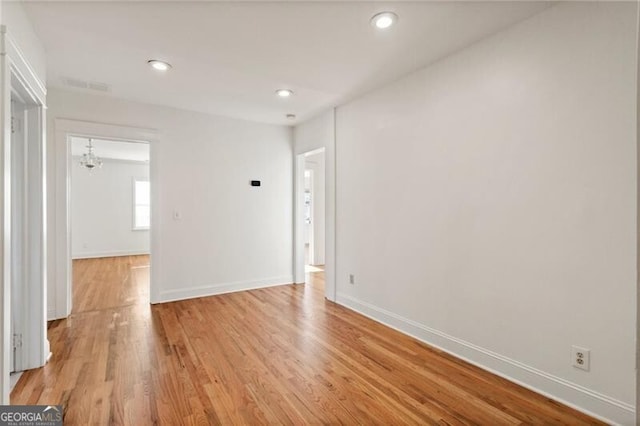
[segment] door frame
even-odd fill
[[[636,349],[635,358],[636,380],[636,404],[635,408],[636,416],[636,423],[640,425],[640,5],[636,5],[636,28],[637,32],[636,37],[636,112],[636,310]]]
[[[155,285],[157,273],[157,265],[161,264],[158,250],[153,249],[158,246],[159,237],[159,187],[156,183],[158,179],[158,162],[155,157],[157,152],[155,148],[159,142],[159,135],[157,130],[68,119],[55,119],[56,165],[56,217],[55,232],[56,236],[55,259],[55,269],[53,273],[57,285],[55,289],[55,309],[49,313],[49,319],[67,318],[71,313],[72,307],[72,273],[71,228],[71,195],[70,191],[71,169],[71,137],[81,137],[148,144],[150,153],[151,213],[150,244],[151,263],[150,268],[150,299],[152,304],[159,299],[158,290]]]
[[[12,223],[11,180],[16,171],[12,168],[11,149],[11,92],[16,91],[30,106],[25,116],[28,120],[24,174],[27,178],[26,186],[28,207],[24,211],[26,225],[23,229],[22,237],[29,246],[24,290],[29,297],[20,297],[20,312],[24,313],[21,328],[23,350],[21,359],[23,368],[32,368],[44,365],[49,354],[49,344],[46,333],[46,294],[47,289],[46,274],[46,143],[45,131],[46,115],[46,88],[24,56],[6,26],[0,26],[0,163],[2,167],[0,174],[0,242],[2,249],[0,260],[0,272],[2,279],[0,328],[2,341],[2,350],[0,354],[0,404],[9,404],[11,353],[13,346],[13,332],[11,322],[13,311],[11,293],[12,277],[11,272],[14,261],[12,249]]]
[[[309,190],[311,198],[311,205],[310,218],[311,222],[306,233],[307,233],[309,244],[308,261],[310,265],[316,265],[315,246],[315,205],[315,193],[314,189],[315,169],[309,169],[305,167],[304,173],[309,172]],[[304,227],[308,226],[305,222]],[[303,191],[306,192],[306,189]],[[305,243],[306,246],[306,240]]]
[[[43,105],[33,94],[22,78],[12,70],[11,77],[11,92],[23,106],[19,116],[11,114],[15,119],[11,127],[21,127],[22,139],[10,149],[12,157],[16,154],[19,158],[12,158],[11,173],[11,191],[16,188],[15,182],[21,187],[17,194],[22,198],[17,200],[11,193],[12,213],[17,216],[11,219],[12,232],[11,236],[12,252],[11,250],[12,287],[11,291],[15,293],[12,298],[12,332],[14,339],[14,371],[21,371],[43,366],[49,354],[49,345],[46,333],[46,307],[46,242],[45,227],[46,209],[44,180],[45,174],[44,117]]]
[[[335,196],[335,160],[333,156],[335,151],[332,144],[327,146],[296,154],[294,158],[294,255],[294,283],[301,284],[305,282],[304,261],[305,254],[304,227],[304,183],[305,157],[324,151],[325,157],[324,165],[325,169],[325,297],[331,301],[336,301],[335,258],[335,213],[336,209]]]

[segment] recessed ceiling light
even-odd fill
[[[156,70],[161,71],[166,71],[173,67],[168,63],[163,61],[157,60],[149,60],[147,63],[153,68]]]
[[[276,94],[281,97],[286,98],[291,96],[292,94],[293,96],[293,91],[289,89],[278,89],[277,91],[276,89]]]
[[[396,23],[398,19],[398,17],[395,13],[391,12],[382,12],[375,15],[371,18],[371,24],[375,27],[379,29],[385,29],[390,27]]]
[[[296,115],[294,114],[286,114],[286,118],[290,120],[294,120],[296,117]]]

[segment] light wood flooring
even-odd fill
[[[64,404],[64,425],[113,424],[145,425],[220,424],[436,424],[445,425],[470,424],[494,425],[521,424],[600,424],[591,418],[466,363],[324,299],[324,273],[311,273],[308,285],[288,285],[152,306],[148,306],[148,257],[138,256],[74,261],[74,311],[68,319],[50,322],[49,333],[53,356],[47,366],[24,373],[10,396],[13,404]]]

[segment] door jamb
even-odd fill
[[[11,224],[11,176],[13,172],[11,166],[11,101],[12,81],[19,86],[33,104],[31,133],[35,132],[35,146],[30,146],[28,175],[30,190],[28,195],[32,205],[28,212],[30,223],[37,229],[29,235],[30,243],[35,249],[30,253],[33,257],[27,283],[30,299],[27,307],[30,314],[24,328],[24,340],[31,348],[27,364],[44,365],[49,354],[49,345],[46,336],[46,166],[46,136],[45,132],[46,88],[26,59],[4,24],[0,29],[0,161],[3,170],[0,174],[0,238],[3,254],[0,258],[0,272],[2,279],[2,313],[0,320],[2,347],[0,354],[0,404],[10,404],[10,355],[12,348],[11,307],[11,265],[12,261]],[[28,301],[24,298],[23,305]]]

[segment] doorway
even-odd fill
[[[57,196],[55,207],[56,222],[55,227],[56,242],[55,249],[57,254],[53,271],[55,285],[51,290],[52,295],[50,308],[49,319],[67,318],[71,313],[73,304],[72,297],[72,235],[71,228],[72,220],[71,187],[70,182],[73,165],[72,142],[74,138],[89,138],[117,142],[146,144],[149,152],[150,218],[151,227],[149,231],[150,247],[149,251],[153,259],[148,268],[149,279],[148,284],[151,304],[157,299],[154,284],[155,266],[160,260],[153,250],[157,246],[158,232],[153,226],[157,210],[158,188],[155,184],[157,177],[157,163],[154,159],[155,153],[154,145],[158,142],[157,130],[59,118],[54,120],[56,154],[56,177],[55,184]]]
[[[151,216],[150,151],[149,143],[137,141],[111,140],[105,138],[71,135],[69,139],[70,147],[70,191],[71,269],[71,313],[75,314],[142,303],[149,304],[149,284]]]
[[[304,186],[304,222],[305,244],[305,273],[324,271],[325,260],[325,170],[324,151],[321,151],[305,155]]]
[[[321,148],[297,155],[296,159],[295,196],[295,212],[294,272],[295,282],[316,285],[320,283],[324,284],[326,233],[326,223],[325,158],[325,149]],[[327,292],[326,286],[324,290],[325,296]]]

